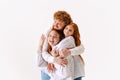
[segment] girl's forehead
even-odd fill
[[[50,34],[57,35],[59,34],[55,31],[53,29],[50,33]]]
[[[68,25],[65,27],[74,29],[72,25]]]
[[[49,32],[51,33],[57,33],[57,32],[53,30],[51,31]]]

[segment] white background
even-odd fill
[[[53,21],[53,13],[56,11],[60,10],[64,10],[68,12],[71,16],[74,22],[78,24],[80,30],[82,43],[83,43],[85,47],[85,51],[83,55],[84,58],[86,63],[86,77],[82,79],[85,80],[120,80],[119,74],[120,70],[119,55],[118,48],[117,43],[119,46],[119,35],[117,36],[119,33],[120,13],[120,9],[119,2],[115,0],[61,0],[0,0],[0,80],[40,80],[40,69],[37,67],[36,62],[36,53],[40,36],[42,32],[43,34],[52,25]]]

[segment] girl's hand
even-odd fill
[[[49,63],[47,67],[48,71],[49,73],[50,71],[50,73],[55,71],[55,69],[54,64],[50,63]]]
[[[43,45],[45,38],[46,37],[42,34],[40,38],[40,40],[38,50],[40,52],[42,52]]]
[[[65,48],[64,48],[60,51],[60,55],[63,57],[66,57],[70,55],[71,55],[71,53],[69,49]]]
[[[51,53],[53,57],[55,57],[59,56],[59,52],[56,48],[52,50]]]
[[[64,66],[68,64],[68,63],[67,59],[66,59],[62,57],[59,56],[54,58],[54,62],[64,67]]]

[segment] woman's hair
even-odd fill
[[[74,37],[76,46],[79,46],[81,43],[79,30],[77,24],[76,24],[72,22],[73,23],[68,24],[71,25],[74,29],[74,34],[72,36]]]
[[[64,22],[65,24],[65,26],[71,23],[72,21],[71,16],[65,11],[58,11],[54,13],[54,19],[57,19]]]
[[[62,34],[60,30],[52,29],[48,34],[49,37],[50,32],[53,31],[57,32],[59,35],[59,41],[60,39],[59,43],[64,37],[64,35],[63,32]],[[52,49],[52,48],[48,42],[47,52],[50,54],[50,53]]]

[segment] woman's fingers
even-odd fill
[[[51,73],[55,71],[55,69],[54,65],[55,64],[49,63],[47,68],[49,73]]]
[[[45,38],[46,37],[42,34],[40,38],[39,46],[38,51],[41,52],[42,50],[43,45]]]

